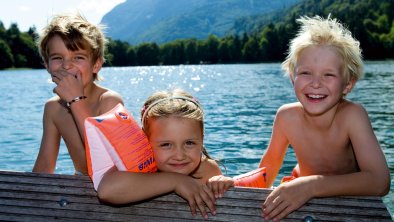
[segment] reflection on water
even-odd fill
[[[105,68],[100,72],[105,80],[99,84],[115,90],[123,96],[127,108],[135,118],[139,120],[139,112],[143,102],[153,91],[180,87],[194,94],[201,102],[205,110],[205,144],[210,154],[224,163],[228,175],[234,175],[246,172],[257,167],[270,137],[273,119],[277,108],[283,104],[295,101],[291,84],[288,78],[283,76],[278,63],[271,64],[235,65],[206,65]],[[0,141],[2,151],[0,155],[0,169],[24,171],[31,171],[40,144],[42,129],[42,117],[43,105],[47,99],[53,95],[52,90],[54,85],[48,82],[48,75],[45,70],[18,70],[14,71],[0,71],[1,80],[0,109]],[[364,78],[357,83],[355,89],[347,96],[350,100],[363,104],[369,114],[374,129],[389,164],[392,178],[394,178],[394,114],[394,61],[389,62],[368,62],[365,69],[366,73]],[[56,171],[58,173],[71,174],[74,170],[66,149],[62,144]],[[290,149],[281,170],[279,177],[289,174],[296,163],[294,153]],[[383,200],[394,213],[394,201],[392,192]],[[394,186],[392,181],[392,191]]]

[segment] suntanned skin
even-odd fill
[[[69,51],[60,37],[55,35],[49,42],[49,59],[45,62],[45,66],[51,75],[52,79],[56,86],[53,90],[57,95],[48,100],[45,105],[43,119],[43,135],[41,143],[40,150],[33,168],[33,172],[50,173],[54,173],[57,158],[59,151],[60,138],[63,138],[68,150],[76,171],[87,175],[87,167],[83,136],[84,132],[84,121],[86,117],[97,116],[102,114],[110,110],[119,103],[123,103],[121,96],[117,93],[108,89],[102,87],[94,83],[93,73],[98,73],[103,65],[100,59],[95,62],[91,61],[91,54],[89,50],[80,49],[76,51]],[[67,108],[66,103],[77,97],[85,95],[87,98],[71,104],[70,108]]]
[[[295,73],[291,73],[295,93],[299,102],[284,105],[278,109],[274,122],[270,143],[258,167],[266,167],[267,187],[271,187],[280,169],[289,145],[293,146],[298,162],[295,170],[299,177],[289,182],[282,183],[271,192],[262,206],[262,215],[264,219],[278,221],[300,207],[313,197],[320,197],[344,195],[384,195],[388,193],[390,186],[390,175],[386,160],[374,133],[367,113],[361,105],[354,103],[342,98],[352,90],[356,80],[346,81],[342,72],[343,68],[341,57],[333,48],[324,45],[308,47],[301,52],[296,65]],[[234,185],[233,178],[218,175],[209,179],[208,184],[216,198],[221,197],[228,188]]]
[[[98,194],[101,200],[116,204],[121,204],[144,200],[160,195],[172,192],[176,193],[188,201],[192,214],[196,215],[196,207],[200,210],[201,215],[205,218],[208,218],[205,206],[209,208],[211,213],[215,215],[215,198],[213,194],[206,184],[210,177],[222,174],[216,162],[201,156],[203,141],[203,137],[200,123],[195,120],[184,118],[171,116],[154,119],[148,121],[150,131],[148,138],[153,148],[155,159],[159,172],[155,173],[138,173],[114,171],[107,172],[100,183],[98,189]]]
[[[301,54],[295,70],[293,82],[295,92],[299,102],[285,105],[278,110],[274,123],[270,143],[260,163],[260,167],[267,167],[267,182],[270,187],[279,171],[289,145],[293,146],[298,162],[297,172],[300,177],[280,185],[269,195],[263,205],[263,215],[266,220],[278,220],[284,217],[301,206],[313,197],[321,197],[343,195],[384,195],[388,193],[390,181],[389,171],[385,158],[374,133],[367,113],[361,105],[343,99],[343,95],[349,93],[354,85],[354,80],[346,82],[341,72],[342,68],[342,62],[334,49],[327,46],[317,46],[305,49]]]

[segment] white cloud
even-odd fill
[[[81,9],[83,9],[88,12],[99,14],[103,15],[108,12],[115,6],[121,3],[125,2],[125,0],[114,0],[110,1],[106,0],[81,0],[77,7]]]
[[[31,11],[31,8],[28,6],[21,5],[18,9],[18,11],[23,12],[27,12]]]
[[[54,14],[62,13],[79,11],[91,22],[95,24],[99,23],[104,15],[111,10],[117,5],[126,1],[127,0],[70,0],[66,1],[42,0],[14,0],[10,1],[0,1],[0,22],[1,20],[7,29],[11,23],[17,23],[20,30],[23,31],[27,31],[31,26],[36,26],[37,30],[41,30],[52,18]]]

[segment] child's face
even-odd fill
[[[72,51],[68,50],[60,36],[55,35],[48,42],[48,47],[49,51],[48,56],[48,61],[45,62],[45,65],[49,73],[54,75],[58,72],[67,73],[71,75],[81,74],[84,84],[88,83],[89,81],[93,81],[93,73],[97,73],[101,68],[101,64],[99,60],[94,64],[92,64],[90,52],[88,50],[80,49],[76,51]]]
[[[163,118],[150,119],[148,122],[150,130],[149,140],[153,148],[156,163],[159,170],[165,172],[175,172],[188,175],[197,169],[201,160],[201,156],[203,144],[203,139],[201,127],[198,121],[186,118],[174,117],[161,117]]]
[[[304,107],[305,111],[313,115],[319,115],[325,113],[337,104],[342,99],[343,95],[349,93],[353,86],[353,81],[347,83],[342,72],[342,64],[341,56],[332,47],[324,46],[316,46],[314,47],[309,47],[302,51],[295,67],[294,79],[293,80],[294,88],[297,98]]]

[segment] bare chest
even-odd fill
[[[59,110],[59,114],[55,120],[55,124],[61,136],[66,144],[68,149],[78,149],[79,147],[83,147],[83,144],[76,124],[71,114],[68,110],[65,109],[60,111]]]
[[[296,136],[291,136],[289,141],[295,152],[300,166],[301,175],[310,175],[314,174],[331,175],[353,172],[357,171],[357,165],[351,142],[346,131],[340,128],[333,127],[332,129],[325,131],[321,131],[309,129],[298,129],[298,131],[292,134]]]

